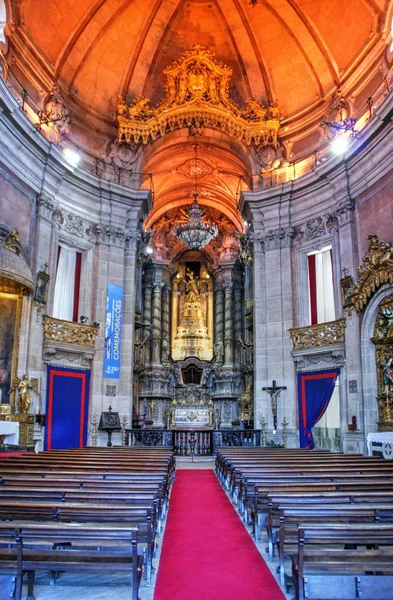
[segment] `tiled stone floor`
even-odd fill
[[[83,575],[82,578],[73,574],[62,573],[54,586],[49,586],[49,577],[45,574],[37,575],[35,590],[35,600],[130,600],[131,594],[131,585],[128,578],[123,574]],[[158,539],[157,555],[153,562],[155,569],[153,573],[151,586],[147,588],[142,580],[139,594],[140,600],[153,600],[155,583],[162,543],[163,533]],[[214,469],[214,460],[207,458],[199,458],[195,457],[193,461],[187,457],[181,457],[177,462],[177,469]],[[277,564],[277,559],[270,563],[265,550],[267,542],[262,540],[257,547],[278,582],[278,576],[276,572]],[[285,595],[286,600],[291,600],[294,594]],[[0,590],[0,600],[3,599]],[[244,598],[240,600],[248,600]]]

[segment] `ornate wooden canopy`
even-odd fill
[[[393,249],[392,245],[379,239],[380,238],[373,234],[368,236],[369,242],[369,247],[368,252],[364,255],[362,265],[359,266],[357,274],[357,280],[350,290],[350,294],[355,310],[359,312],[364,308],[372,294],[381,286],[386,283],[393,283]]]

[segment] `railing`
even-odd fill
[[[236,446],[253,447],[261,445],[261,430],[235,430],[231,429],[223,430],[217,430],[185,428],[181,429],[125,429],[125,443],[129,446],[158,446],[173,447],[174,453],[178,456],[209,456],[216,453],[218,447],[227,446]]]
[[[168,447],[172,446],[172,431],[168,430],[132,429],[126,429],[125,434],[125,441],[127,446],[163,446]]]
[[[182,456],[207,456],[212,455],[213,449],[213,430],[198,430],[186,429],[184,430],[173,430],[173,447],[175,455]]]
[[[261,430],[223,430],[214,432],[214,444],[215,448],[223,446],[238,446],[253,447],[261,445]]]
[[[298,328],[294,328],[289,330],[293,345],[294,350],[303,350],[329,346],[337,344],[343,344],[345,340],[345,319],[340,319],[338,320],[325,323]]]
[[[63,344],[76,346],[91,349],[95,349],[95,341],[99,330],[98,326],[61,320],[46,315],[44,318],[44,343]]]

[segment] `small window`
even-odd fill
[[[80,288],[80,279],[82,258],[82,254],[64,245],[59,245],[58,250],[57,265],[54,296],[53,317],[64,320],[73,321],[78,321],[79,296]]]
[[[333,290],[332,255],[331,248],[326,248],[322,250],[308,254],[309,303],[310,313],[310,321],[311,325],[327,322],[331,321],[335,319],[334,295]]]

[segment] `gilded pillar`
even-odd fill
[[[169,319],[169,299],[170,297],[168,287],[164,286],[162,290],[162,337],[161,358],[161,362],[164,364],[168,362],[169,358],[169,341],[170,335],[169,326],[170,328]]]
[[[228,284],[225,288],[225,322],[224,326],[225,336],[225,365],[233,365],[233,309],[232,286]]]
[[[223,331],[224,313],[224,294],[223,290],[220,286],[216,291],[216,318],[215,341],[215,352],[216,362],[219,364],[223,364],[224,352]]]
[[[214,321],[213,308],[213,293],[212,289],[209,289],[208,293],[207,302],[207,322],[208,332],[210,337],[213,341],[213,326]]]
[[[153,290],[152,322],[152,362],[156,364],[160,364],[161,354],[162,326],[161,314],[162,300],[161,294],[162,288],[162,284],[155,284]]]
[[[151,359],[151,307],[152,291],[152,287],[149,285],[145,287],[144,294],[144,304],[143,321],[146,326],[144,329],[144,352],[145,364],[149,363]]]

